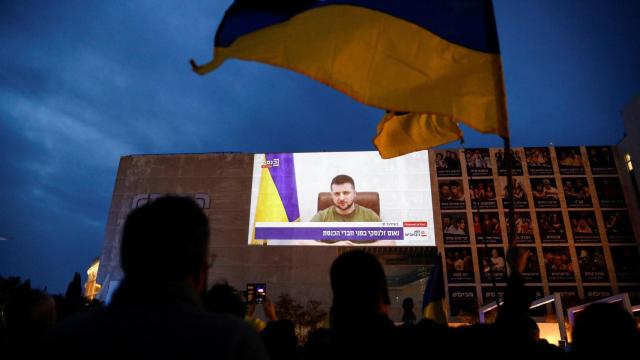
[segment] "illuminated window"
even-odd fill
[[[628,154],[628,153],[624,155],[625,162],[627,167],[628,171],[633,171],[633,167],[630,154]]]

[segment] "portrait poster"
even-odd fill
[[[476,241],[478,245],[486,243],[489,244],[502,244],[502,233],[499,216],[497,212],[481,212],[479,213],[473,213],[473,224]]]
[[[468,221],[467,220],[467,214],[464,212],[457,212],[455,213],[441,213],[443,237],[445,245],[450,245],[469,244],[470,242]]]
[[[448,286],[450,315],[454,317],[474,317],[478,315],[478,307],[475,287],[468,286],[464,287],[454,286]]]
[[[534,147],[530,148],[525,148],[525,153],[527,164],[528,171],[530,176],[545,175],[553,175],[553,170],[550,155],[549,149],[546,147]]]
[[[611,246],[610,248],[611,252],[617,279],[619,283],[623,283],[640,282],[640,256],[638,246]]]
[[[601,208],[623,208],[626,206],[624,196],[620,182],[617,177],[596,177],[594,180],[597,194]]]
[[[602,214],[609,243],[635,243],[635,238],[627,210],[610,210],[608,211],[602,211]]]
[[[514,209],[525,209],[529,208],[528,197],[528,192],[527,185],[522,177],[513,177],[512,180],[513,185],[513,189]],[[509,201],[507,181],[507,177],[500,177],[498,180],[499,184],[499,188],[500,194],[503,204],[503,209],[508,209],[510,205]]]
[[[541,241],[544,243],[567,243],[567,236],[562,213],[559,211],[538,211],[536,214],[540,233]]]
[[[536,208],[560,208],[559,192],[557,187],[555,178],[551,177],[547,178],[530,178],[532,192],[534,203]]]
[[[578,261],[581,273],[582,281],[588,283],[608,282],[609,278],[604,253],[602,247],[598,246],[582,246],[580,247],[576,247],[576,252],[578,257]]]
[[[586,178],[582,177],[566,178],[567,177],[561,179],[565,199],[569,208],[591,208],[593,205],[591,192]]]
[[[494,184],[493,179],[469,179],[469,189],[471,201],[473,210],[497,209],[496,196],[496,192]]]
[[[543,247],[543,253],[546,272],[549,283],[558,283],[575,282],[574,265],[572,261],[570,252],[568,247]]]
[[[452,248],[445,248],[445,256],[447,275],[448,283],[471,283],[475,282],[473,268],[473,264],[471,252],[471,247],[454,247]]]
[[[466,210],[466,205],[464,193],[464,188],[461,179],[452,179],[450,180],[438,180],[438,188],[440,207],[441,210]]]
[[[480,275],[482,283],[502,283],[506,282],[506,262],[504,254],[504,249],[501,247],[478,247],[477,249],[479,266]]]
[[[463,150],[465,155],[465,159],[467,164],[468,174],[469,177],[475,177],[492,176],[492,167],[491,165],[489,149],[483,148],[476,149],[467,149]]]
[[[434,158],[436,169],[437,176],[442,178],[451,177],[462,177],[461,164],[458,150],[432,150],[434,153]]]
[[[612,148],[608,146],[589,146],[591,147],[586,147],[592,174],[596,175],[605,174],[616,174],[617,172],[614,158]]]
[[[512,160],[512,176],[519,176],[523,175],[523,168],[522,166],[524,157],[523,154],[523,149],[519,148],[511,148]],[[494,149],[494,155],[496,160],[498,171],[499,176],[507,176],[507,166],[505,154],[503,149]]]
[[[600,236],[594,211],[570,211],[569,214],[570,222],[570,226],[572,230],[574,242],[579,243],[589,243],[600,242]]]
[[[555,147],[556,155],[559,167],[559,171],[561,175],[584,175],[585,171],[584,164],[581,152],[580,147]]]

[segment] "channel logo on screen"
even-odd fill
[[[262,161],[261,168],[267,168],[278,167],[279,165],[280,160],[278,158],[274,158],[276,159]]]

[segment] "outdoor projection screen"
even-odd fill
[[[377,152],[340,152],[254,154],[250,221],[249,226],[248,243],[254,245],[365,246],[435,246],[435,239],[429,165],[427,151],[422,151],[391,159],[382,160]],[[311,221],[322,206],[334,205],[331,182],[338,175],[348,175],[353,179],[355,187],[355,202],[370,216],[338,222]]]

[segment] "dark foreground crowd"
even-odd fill
[[[0,358],[27,358],[38,356],[70,358],[281,359],[377,359],[432,358],[439,355],[458,358],[580,358],[606,356],[634,356],[640,348],[640,338],[633,316],[614,304],[593,304],[577,315],[573,330],[573,341],[569,349],[562,349],[539,338],[537,325],[528,314],[529,301],[522,279],[516,271],[512,273],[495,323],[452,328],[425,319],[413,324],[395,326],[387,315],[389,300],[386,278],[382,266],[373,255],[355,250],[344,253],[335,260],[330,271],[333,300],[330,311],[330,326],[312,331],[303,347],[299,344],[292,321],[276,319],[271,308],[267,312],[271,320],[259,332],[244,320],[246,308],[229,286],[215,286],[205,294],[209,230],[207,218],[194,202],[187,198],[166,196],[136,209],[128,217],[122,233],[121,264],[125,277],[108,306],[92,306],[56,322],[56,301],[44,292],[24,288],[6,301],[2,313],[3,324],[0,341]]]

